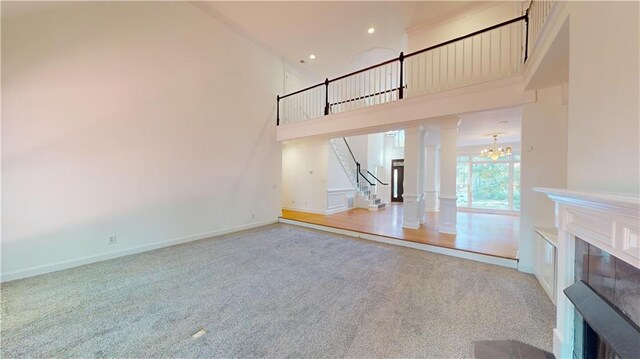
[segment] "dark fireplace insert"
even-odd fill
[[[607,252],[576,237],[575,270],[575,283],[563,291],[575,307],[574,326],[574,359],[597,359],[640,358],[640,270]]]

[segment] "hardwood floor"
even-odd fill
[[[430,213],[426,215],[426,223],[417,230],[402,228],[402,212],[403,206],[399,204],[391,204],[386,208],[376,212],[358,208],[330,215],[326,215],[286,210],[282,210],[282,218],[292,220],[393,238],[466,251],[510,259],[516,259],[518,247],[519,225],[519,216],[458,212],[457,235],[443,234],[438,232],[436,213]]]

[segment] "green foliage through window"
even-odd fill
[[[475,156],[469,159],[469,156],[458,156],[456,184],[457,184],[457,206],[492,209],[516,210],[520,210],[520,164],[519,160],[495,161],[478,160]]]

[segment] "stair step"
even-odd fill
[[[368,207],[369,210],[372,211],[376,211],[382,209],[383,209],[386,207],[386,203],[382,202],[383,203],[374,204],[370,204]]]

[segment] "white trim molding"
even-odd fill
[[[603,250],[635,267],[640,269],[640,198],[629,196],[578,191],[550,188],[534,188],[534,191],[544,193],[555,202],[555,211],[556,225],[558,229],[557,258],[557,326],[554,330],[554,355],[558,358],[573,358],[574,307],[562,291],[574,283],[575,273],[574,263],[575,257],[575,239],[579,238],[588,243]]]
[[[327,189],[327,207],[326,214],[332,214],[345,211],[355,207],[356,195],[357,192],[355,188],[348,188],[344,189]]]
[[[299,221],[280,218],[279,222],[323,231],[362,239],[421,250],[450,256],[489,264],[501,266],[514,269],[517,269],[517,260],[504,258],[472,252],[431,245],[420,243],[378,235],[364,233],[343,229],[325,226]]]

